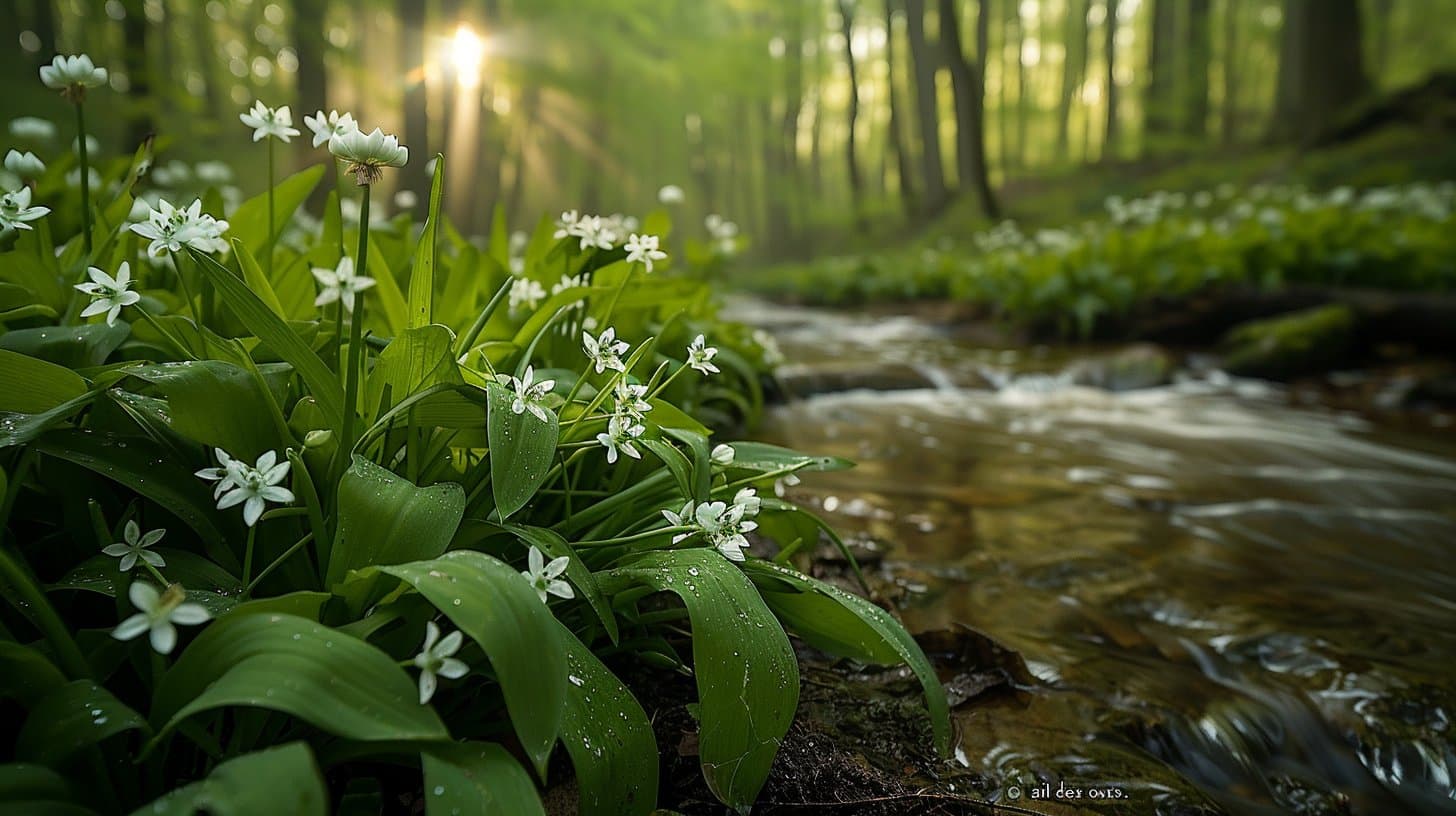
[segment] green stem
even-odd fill
[[[313,532],[309,532],[271,563],[255,578],[247,584],[244,594],[250,596],[258,584],[285,561],[309,543],[313,538]]]
[[[83,245],[89,262],[92,251],[92,238],[89,177],[89,161],[83,103],[78,100],[75,104],[77,125],[81,196],[82,200],[82,217]]]
[[[178,339],[166,329],[148,312],[139,306],[137,310],[141,313],[144,319],[157,331],[178,351],[189,360],[196,361],[199,359]]]
[[[362,329],[366,302],[362,296],[355,296],[350,324],[350,338],[345,385],[344,437],[340,446],[340,462],[345,461],[354,447],[358,425],[357,406],[361,374],[360,369],[360,358],[363,346]],[[371,186],[367,184],[363,186],[360,211],[359,236],[356,263],[356,276],[368,276],[367,262],[370,212]],[[342,476],[342,468],[337,468],[336,476]]]
[[[276,227],[275,214],[275,194],[274,190],[275,168],[275,139],[271,136],[267,138],[268,168],[268,241],[265,258],[266,262],[265,269],[270,281],[274,280],[273,275],[273,258],[275,250],[275,231]]]
[[[256,523],[248,528],[244,560],[242,570],[242,577],[243,581],[250,581],[251,570],[255,546],[255,540],[257,528]]]
[[[661,536],[665,534],[672,534],[696,531],[696,527],[679,525],[652,529],[633,535],[607,539],[578,541],[573,545],[578,547],[587,546],[601,546],[625,544]]]

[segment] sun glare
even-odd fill
[[[485,42],[470,26],[462,24],[457,29],[450,47],[450,60],[462,85],[473,86],[479,84],[485,51]]]

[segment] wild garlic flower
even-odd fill
[[[614,415],[621,416],[640,421],[645,413],[652,410],[652,405],[644,399],[648,390],[646,385],[630,383],[623,378],[619,378],[613,388],[614,410]]]
[[[328,143],[332,137],[347,135],[350,131],[357,130],[358,126],[350,113],[339,114],[336,110],[330,111],[327,115],[320,109],[313,117],[304,115],[304,124],[313,134],[312,147],[317,148]]]
[[[213,185],[227,184],[233,180],[233,171],[229,165],[220,161],[204,161],[196,164],[194,170],[196,178],[201,182]]]
[[[426,623],[426,635],[420,652],[413,660],[414,665],[420,669],[419,688],[421,705],[427,704],[437,689],[437,678],[458,679],[468,673],[469,665],[454,657],[463,644],[463,634],[457,630],[441,639],[439,626],[431,621]]]
[[[574,597],[574,591],[568,582],[559,578],[569,566],[569,556],[560,556],[546,563],[544,555],[534,544],[528,552],[528,569],[519,573],[529,581],[543,603],[548,602],[548,594],[569,600]]]
[[[68,101],[77,102],[84,100],[87,89],[104,85],[108,79],[108,73],[106,69],[95,66],[88,55],[83,54],[74,56],[56,56],[51,64],[43,66],[39,69],[40,78],[47,87],[60,91]]]
[[[801,483],[800,477],[794,473],[789,473],[774,481],[774,489],[775,495],[781,498],[786,495],[788,488],[795,486]]]
[[[49,142],[57,136],[57,127],[48,120],[31,116],[25,116],[11,120],[8,127],[9,133],[17,139],[25,139],[37,142]]]
[[[580,274],[573,276],[563,274],[557,283],[552,286],[550,293],[553,296],[569,289],[581,287],[586,285],[584,275]],[[523,264],[525,259],[520,259]]]
[[[80,317],[89,317],[105,313],[107,325],[114,325],[121,311],[124,307],[133,305],[140,301],[140,293],[130,290],[131,280],[129,262],[122,261],[114,278],[97,267],[91,267],[87,270],[91,282],[75,285],[74,288],[92,297],[92,302],[80,313]]]
[[[33,153],[28,151],[23,153],[12,148],[6,155],[4,161],[4,168],[25,181],[32,181],[44,174],[46,168],[44,162]]]
[[[634,217],[619,213],[615,213],[602,219],[601,230],[601,236],[614,245],[625,242],[626,238],[640,226],[640,222]]]
[[[752,339],[760,348],[763,360],[769,367],[775,367],[782,364],[785,360],[784,356],[775,338],[764,329],[754,329]]]
[[[523,306],[529,310],[534,310],[546,296],[546,291],[539,282],[530,279],[520,278],[513,283],[508,295],[508,307],[510,312],[515,313]]]
[[[679,511],[663,510],[661,512],[665,519],[674,527],[693,527],[695,522],[694,516],[695,504],[690,498]],[[682,532],[674,535],[671,543],[676,544],[690,537],[695,532]]]
[[[294,494],[280,484],[287,478],[291,463],[286,460],[279,462],[277,453],[270,451],[264,452],[252,466],[232,457],[220,448],[216,448],[215,454],[220,466],[197,471],[195,475],[205,480],[217,482],[213,493],[219,510],[242,504],[244,521],[249,526],[253,526],[265,510],[267,502],[287,504],[295,500]]]
[[[627,251],[627,259],[629,263],[638,262],[643,263],[647,273],[652,273],[654,262],[663,260],[667,258],[667,254],[659,249],[659,237],[652,235],[644,235],[632,234],[624,246]]]
[[[658,193],[658,198],[659,202],[665,205],[673,205],[682,204],[685,200],[685,195],[684,190],[680,186],[669,184],[661,188]]]
[[[745,505],[735,503],[731,505],[720,500],[698,505],[694,512],[694,522],[704,539],[730,561],[741,562],[746,560],[743,550],[750,545],[744,534],[757,528],[757,523],[748,519]]]
[[[595,338],[589,333],[583,332],[582,336],[583,350],[589,362],[593,364],[596,373],[600,374],[609,369],[625,373],[625,365],[620,357],[631,349],[628,343],[616,339],[614,327],[608,327],[600,336]]]
[[[559,240],[566,238],[575,234],[575,228],[580,219],[580,216],[577,210],[570,210],[562,213],[561,217],[556,222],[556,230],[553,234],[554,239]]]
[[[746,487],[741,489],[734,495],[733,505],[742,508],[744,517],[754,517],[761,511],[762,501],[757,495],[755,488]]]
[[[401,168],[408,162],[408,148],[399,144],[397,137],[385,134],[378,128],[367,134],[356,127],[344,133],[332,135],[328,142],[330,152],[337,158],[349,163],[348,172],[354,174],[357,184],[362,186],[372,184],[380,179],[384,167]]]
[[[32,192],[29,187],[23,187],[17,191],[0,195],[0,230],[10,229],[25,230],[33,229],[28,223],[46,216],[51,210],[46,206],[31,206]]]
[[[725,444],[719,444],[713,448],[710,454],[710,461],[714,464],[726,467],[734,463],[736,454],[735,449],[729,445]]]
[[[645,432],[645,427],[627,415],[617,414],[610,418],[607,432],[597,434],[596,439],[607,450],[606,457],[608,464],[615,464],[621,453],[635,459],[642,459],[641,453],[635,448],[634,440]]]
[[[240,121],[248,127],[253,128],[253,141],[257,142],[267,137],[275,138],[286,143],[291,142],[291,137],[300,135],[300,131],[293,127],[290,107],[286,105],[276,108],[269,108],[260,101],[255,101],[253,108],[239,116]]]
[[[119,569],[123,572],[129,572],[139,560],[158,568],[165,567],[165,560],[161,555],[148,549],[160,541],[166,533],[165,528],[149,531],[143,535],[136,520],[129,520],[124,527],[124,541],[111,544],[102,550],[103,554],[120,558]]]
[[[176,252],[187,246],[205,252],[216,252],[225,251],[228,245],[221,235],[228,229],[228,222],[219,220],[201,212],[202,202],[198,199],[185,209],[176,208],[165,200],[159,200],[157,209],[150,210],[146,222],[132,225],[130,230],[152,241],[147,249],[150,256],[157,257],[168,251]]]
[[[604,228],[602,220],[599,216],[584,216],[575,222],[570,229],[570,235],[579,238],[579,249],[584,250],[591,248],[598,248],[604,250],[611,250],[614,246],[610,232]]]
[[[164,656],[175,648],[177,637],[176,625],[199,625],[209,620],[212,616],[201,604],[185,602],[186,593],[180,584],[171,584],[161,593],[151,584],[138,581],[129,585],[128,596],[131,602],[139,611],[121,622],[111,633],[114,638],[124,641],[131,640],[148,631],[152,649]]]
[[[720,373],[720,369],[711,362],[718,353],[718,349],[706,345],[704,334],[699,334],[688,347],[687,351],[688,357],[687,365],[705,375]]]
[[[376,281],[371,277],[356,275],[353,258],[346,256],[341,258],[335,269],[313,268],[312,273],[322,289],[314,301],[316,306],[322,306],[332,303],[342,301],[345,310],[350,312],[354,311],[356,295],[374,286]]]
[[[496,375],[499,383],[514,390],[515,394],[511,407],[514,414],[520,415],[529,410],[535,416],[543,422],[549,422],[549,411],[542,403],[555,386],[555,380],[545,380],[534,382],[534,368],[528,365],[523,375],[520,379],[508,374]]]

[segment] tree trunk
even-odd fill
[[[983,76],[978,62],[967,59],[962,46],[955,0],[939,0],[938,9],[941,43],[952,81],[956,114],[957,156],[960,189],[973,192],[982,211],[991,219],[999,219],[999,208],[990,187],[984,147],[983,105],[984,89]],[[977,38],[978,54],[984,53],[989,28],[985,5],[986,0],[980,0],[977,15]]]
[[[1284,26],[1281,38],[1280,61],[1275,108],[1269,131],[1269,140],[1301,142],[1310,139],[1336,122],[1342,111],[1370,91],[1370,81],[1364,69],[1360,0],[1285,0]]]
[[[1014,38],[1017,96],[1015,151],[1015,167],[1022,168],[1026,166],[1026,140],[1028,127],[1029,105],[1025,59],[1026,29],[1025,22],[1022,18],[1020,4],[1017,0],[1008,0],[1009,18]]]
[[[1373,71],[1375,86],[1379,85],[1387,67],[1390,47],[1392,23],[1390,18],[1393,12],[1394,0],[1375,0],[1373,17],[1377,28],[1375,40],[1375,47]]]
[[[1085,75],[1087,56],[1087,38],[1086,9],[1082,0],[1068,0],[1065,22],[1064,39],[1065,54],[1062,69],[1057,120],[1056,156],[1064,160],[1069,154],[1070,130],[1070,120],[1073,101]]]
[[[927,214],[938,213],[948,201],[940,144],[935,75],[937,58],[926,39],[924,27],[925,0],[905,0],[907,39],[914,67],[913,71],[919,126],[922,141],[921,166],[925,190],[924,207]]]
[[[853,28],[854,0],[838,0],[837,4],[841,23],[841,31],[844,41],[844,52],[849,78],[849,101],[846,119],[846,158],[852,210],[857,227],[864,227],[863,198],[863,184],[857,156],[857,139],[856,132],[860,105],[859,98],[858,69],[853,51]]]
[[[124,5],[125,17],[123,21],[125,70],[129,84],[125,104],[126,130],[124,148],[128,154],[155,132],[158,100],[154,97],[149,49],[151,24],[146,20],[143,0],[128,0]]]
[[[801,209],[802,187],[802,171],[798,156],[799,121],[804,105],[804,76],[803,53],[804,16],[802,4],[790,4],[792,13],[788,26],[784,59],[785,65],[784,81],[785,89],[777,146],[781,158],[782,182],[774,186],[785,208],[782,226],[785,239],[792,242],[797,228],[796,221]]]
[[[1240,122],[1239,95],[1241,74],[1240,69],[1239,9],[1241,5],[1239,0],[1224,0],[1224,20],[1222,64],[1222,90],[1221,141],[1227,147],[1236,141]]]
[[[1185,114],[1183,120],[1183,133],[1196,145],[1203,145],[1208,133],[1208,121],[1210,109],[1209,94],[1209,77],[1212,60],[1212,34],[1210,26],[1210,14],[1211,0],[1187,0],[1188,19],[1185,32],[1187,39],[1185,51],[1184,76]]]
[[[1147,69],[1148,79],[1144,95],[1144,117],[1143,154],[1154,154],[1166,151],[1168,138],[1174,132],[1176,121],[1177,99],[1175,50],[1177,34],[1177,22],[1173,0],[1152,0],[1151,12],[1152,20]]]
[[[1118,27],[1118,0],[1104,0],[1105,15],[1104,26],[1106,124],[1102,155],[1104,161],[1114,160],[1118,154],[1120,138],[1120,127],[1118,117],[1118,96],[1115,73],[1116,55],[1116,35]]]
[[[889,123],[889,144],[894,157],[901,202],[907,214],[913,214],[918,206],[908,146],[903,135],[903,106],[896,77],[895,40],[895,23],[897,0],[884,0],[886,38],[885,55],[888,85]]]
[[[402,188],[415,194],[417,212],[428,207],[430,176],[423,169],[423,162],[428,162],[439,148],[429,138],[429,117],[428,94],[423,67],[425,62],[425,42],[426,4],[417,0],[397,0],[396,8],[399,36],[399,50],[406,69],[403,99],[404,131],[404,142],[421,161],[421,166],[404,171],[400,180]]]

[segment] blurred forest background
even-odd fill
[[[160,161],[223,159],[238,169],[246,195],[262,190],[262,150],[249,150],[249,132],[236,117],[256,100],[293,106],[295,125],[317,109],[351,110],[362,124],[398,133],[418,160],[390,181],[413,193],[396,202],[423,202],[428,183],[424,157],[444,151],[450,158],[452,216],[469,231],[482,232],[496,207],[516,226],[561,209],[642,212],[668,183],[684,187],[690,224],[715,211],[739,221],[760,255],[800,256],[893,240],[949,212],[977,220],[1018,211],[1018,193],[1089,177],[1105,180],[1089,201],[1128,174],[1195,163],[1224,174],[1215,160],[1341,139],[1339,130],[1407,108],[1450,118],[1456,37],[1456,3],[1445,0],[490,0],[232,0],[13,0],[0,32],[13,47],[0,51],[6,81],[0,116],[38,115],[65,122],[64,102],[34,80],[34,69],[57,53],[86,53],[111,70],[112,92],[93,95],[94,125],[106,153],[128,152],[148,134],[159,135]],[[304,133],[289,160],[298,167],[322,159]]]

